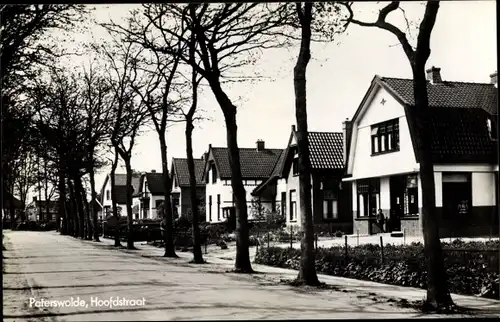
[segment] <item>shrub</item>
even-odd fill
[[[389,284],[422,288],[427,288],[427,271],[423,249],[423,245],[419,243],[414,243],[410,245],[400,246],[388,245],[384,246],[384,260],[383,264],[380,256],[381,248],[377,245],[363,245],[355,247],[348,247],[348,256],[346,259],[344,247],[319,248],[316,255],[316,269],[321,273],[332,275],[378,282]],[[449,292],[467,295],[478,295],[490,298],[498,298],[500,289],[499,267],[499,241],[493,241],[484,243],[477,242],[473,243],[455,242],[449,244],[443,243],[444,259],[449,281]],[[296,249],[272,247],[263,247],[258,250],[255,261],[262,264],[298,270],[300,257],[300,250]]]

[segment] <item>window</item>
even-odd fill
[[[379,195],[380,183],[379,178],[371,178],[373,179],[359,180],[357,183],[358,205],[358,217],[376,215],[377,211],[380,207],[380,199]]]
[[[443,217],[452,218],[461,215],[468,215],[471,213],[472,201],[472,192],[471,173],[443,173],[442,179],[443,201]]]
[[[213,220],[212,219],[212,196],[209,196],[209,221]]]
[[[399,151],[399,119],[394,119],[378,124],[372,125],[371,130],[371,142],[372,154],[376,154],[388,152]]]
[[[297,220],[296,195],[296,191],[294,190],[290,190],[290,221],[295,221]]]
[[[107,190],[106,193],[106,200],[110,200],[111,198],[110,194],[110,190]]]
[[[286,216],[286,192],[282,192],[281,195],[281,212],[282,216]]]
[[[496,118],[488,118],[487,121],[487,127],[489,135],[491,140],[497,140],[498,138],[498,130],[496,124]]]
[[[217,194],[217,219],[220,220],[220,205],[221,203],[220,194]]]
[[[299,174],[298,157],[295,157],[293,160],[292,167],[293,175],[296,176]]]
[[[338,219],[338,204],[337,200],[324,200],[323,203],[323,218],[326,219]]]
[[[338,219],[338,205],[337,198],[333,191],[331,190],[323,190],[323,218],[326,219]]]
[[[155,207],[157,210],[162,203],[163,205],[164,200],[156,200],[155,203]],[[177,199],[173,199],[175,203],[175,201]]]
[[[211,173],[212,179],[211,181],[213,184],[217,182],[217,173],[216,168],[214,164],[212,164],[211,169]]]

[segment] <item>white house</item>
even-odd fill
[[[346,233],[352,233],[352,215],[350,206],[350,187],[348,183],[342,185],[342,178],[345,174],[344,159],[344,134],[340,132],[309,132],[308,133],[310,163],[311,167],[311,201],[314,225],[321,230],[335,231],[340,230]],[[285,216],[287,225],[300,225],[301,223],[298,168],[298,156],[296,132],[294,124],[286,148],[282,153],[270,178],[255,188],[252,194],[256,196],[268,199],[273,199],[280,207],[281,214]]]
[[[126,174],[115,173],[115,185],[116,201],[122,215],[126,215]],[[100,203],[102,206],[102,212],[100,215],[104,219],[110,214],[112,213],[111,183],[110,174],[109,173],[106,177],[102,187],[100,195],[101,197]],[[132,180],[133,194],[139,191],[140,181],[141,174],[137,173],[133,173]]]
[[[432,154],[434,169],[436,206],[440,224],[440,235],[445,236],[486,235],[493,231],[498,232],[498,190],[497,131],[496,127],[497,105],[496,73],[492,75],[492,83],[486,84],[442,81],[439,68],[428,69],[428,96],[432,114],[428,120],[432,131]],[[415,131],[408,120],[408,110],[414,108],[413,80],[375,76],[368,91],[351,121],[345,122],[352,132],[349,147],[346,182],[352,182],[352,204],[354,228],[362,234],[372,234],[380,231],[372,216],[380,209],[389,220],[387,228],[392,231],[405,230],[407,234],[421,235],[422,186],[419,176],[420,165],[414,147]]]
[[[205,165],[204,173],[206,196],[205,200],[206,204],[206,221],[211,223],[224,221],[229,216],[231,212],[235,211],[233,193],[231,185],[231,171],[229,163],[228,148],[222,147],[212,147],[210,144]],[[255,201],[257,200],[250,194],[263,180],[267,180],[271,175],[283,150],[284,149],[266,149],[264,141],[258,140],[255,148],[239,148],[241,169],[243,182],[246,192],[247,205],[249,220],[254,219]],[[260,205],[270,210],[274,210],[276,205],[275,200],[262,200]]]
[[[186,158],[173,158],[170,172],[172,185],[171,192],[172,204],[174,211],[181,216],[185,216],[190,213],[192,208],[191,203],[191,194],[190,177],[188,167],[188,163]],[[204,208],[205,210],[205,182],[203,179],[203,175],[205,163],[205,154],[204,157],[199,159],[194,159],[196,182],[196,193],[200,212],[199,215],[201,221],[205,221],[206,218]]]
[[[157,210],[158,206],[164,202],[164,194],[163,175],[162,173],[158,173],[154,170],[150,170],[152,171],[141,174],[139,181],[139,187],[137,193],[134,193],[133,200],[133,211],[135,219],[157,219],[158,215]]]

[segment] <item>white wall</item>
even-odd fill
[[[472,206],[491,206],[495,205],[496,201],[496,196],[497,190],[495,186],[495,172],[486,173],[480,172],[472,173]]]
[[[374,96],[372,101],[368,103],[364,114],[361,114],[357,121],[353,126],[353,137],[351,150],[353,154],[350,169],[353,179],[392,175],[401,173],[412,172],[419,168],[416,161],[408,126],[403,107],[388,93],[384,89],[380,88]],[[399,141],[400,151],[387,153],[381,155],[371,156],[371,125],[396,118],[399,118]],[[381,103],[382,98],[386,101],[383,106]]]
[[[209,181],[206,185],[206,221],[209,222],[221,222],[225,220],[222,208],[233,206],[233,197],[231,183],[231,179],[223,180],[217,177],[216,183],[212,183],[212,169],[210,169],[208,174],[209,176]],[[254,198],[251,193],[263,180],[248,180],[250,184],[243,184],[246,191],[246,195],[248,216],[249,219],[253,219],[251,209],[252,201]],[[220,220],[217,219],[217,195],[221,194],[220,215]],[[212,212],[211,221],[209,219],[210,210],[209,207],[210,196],[212,196]],[[264,206],[270,208],[271,205],[265,203]]]

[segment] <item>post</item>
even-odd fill
[[[348,239],[347,235],[343,236],[345,237],[345,258],[347,261],[348,253]]]
[[[319,235],[315,234],[315,251],[317,251],[318,247],[318,236]]]
[[[384,263],[384,253],[383,238],[384,237],[380,236],[380,240],[381,252],[381,259],[383,265]]]
[[[359,229],[357,229],[357,246],[359,246]]]
[[[293,226],[290,226],[290,248],[293,249]]]
[[[270,246],[270,233],[268,230],[267,235],[267,247],[269,250]]]
[[[403,243],[405,246],[406,242],[406,233],[404,227],[403,229]]]

